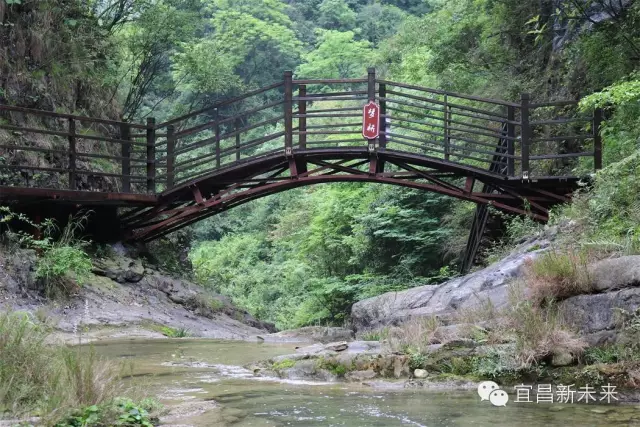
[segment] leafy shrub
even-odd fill
[[[585,364],[594,364],[601,363],[606,364],[617,363],[627,361],[640,361],[640,352],[638,347],[630,347],[618,345],[607,345],[609,346],[596,347],[592,347],[585,350],[583,357]]]
[[[40,230],[41,237],[35,237],[29,234],[22,232],[15,233],[10,230],[5,233],[8,238],[24,247],[35,249],[39,255],[37,256],[35,276],[44,283],[45,291],[48,296],[65,296],[69,294],[91,275],[92,263],[86,249],[90,243],[77,235],[83,230],[89,214],[80,214],[76,216],[70,216],[68,222],[64,228],[60,229],[53,220],[47,219],[41,224],[36,224],[30,221],[26,216],[14,213],[9,208],[0,206],[0,211],[3,215],[0,222],[8,224],[14,219]]]
[[[347,367],[336,360],[332,358],[319,358],[317,364],[317,369],[324,369],[330,372],[339,377],[344,377],[348,370]]]
[[[160,332],[167,337],[172,338],[182,338],[190,336],[189,330],[185,328],[173,328],[168,326],[164,326],[160,328]]]
[[[410,369],[420,369],[424,367],[427,362],[428,358],[424,353],[418,352],[409,352],[409,365]]]
[[[119,398],[114,401],[104,405],[91,405],[75,411],[70,415],[56,424],[56,427],[66,427],[111,426],[115,425],[124,426],[132,426],[153,427],[155,419],[150,415],[150,411],[158,408],[155,402],[147,400],[138,404],[131,400]]]

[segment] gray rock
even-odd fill
[[[640,307],[640,288],[631,288],[618,291],[599,294],[581,295],[569,298],[561,302],[559,306],[565,317],[578,329],[587,335],[606,330],[611,330],[615,328],[617,323],[615,312],[616,307],[630,312],[634,311]]]
[[[351,317],[356,330],[369,329],[398,324],[410,318],[435,315],[445,319],[458,309],[470,308],[489,301],[496,307],[503,307],[508,301],[507,285],[514,278],[521,276],[525,260],[536,256],[547,248],[550,243],[545,240],[536,240],[524,245],[508,257],[486,268],[463,277],[455,278],[439,285],[426,285],[399,292],[392,292],[357,302],[352,309]]]
[[[353,371],[346,374],[345,378],[349,381],[363,381],[370,380],[376,377],[377,375],[375,371],[371,370],[365,370],[363,371]]]
[[[572,364],[574,360],[574,358],[570,353],[566,352],[560,352],[562,353],[553,354],[552,356],[551,365],[555,367],[557,367],[568,366]]]
[[[414,372],[414,377],[419,379],[423,379],[428,377],[428,373],[426,370],[420,369],[415,369]]]
[[[595,263],[588,268],[589,276],[595,290],[600,292],[640,286],[640,256],[624,256],[617,258],[605,259]]]
[[[340,341],[352,341],[355,337],[354,331],[350,329],[337,327],[324,327],[310,326],[297,329],[287,330],[272,334],[267,335],[263,335],[266,342],[313,342],[328,343]]]
[[[346,341],[331,343],[325,345],[326,350],[330,350],[338,352],[346,350],[349,347]]]

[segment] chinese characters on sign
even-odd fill
[[[371,101],[365,105],[363,109],[363,125],[362,134],[364,138],[369,139],[376,139],[379,135],[379,122],[380,124],[379,115],[380,109],[379,105],[372,101]]]
[[[514,387],[516,394],[515,403],[611,403],[618,400],[616,387],[609,384],[601,386],[599,391],[596,387],[587,385],[580,387],[576,387],[575,384],[567,385],[559,385],[554,387],[550,384],[538,384],[533,397],[532,394],[535,386],[522,384]],[[477,390],[482,402],[487,399],[493,406],[505,406],[509,399],[507,393],[496,383],[492,381],[484,381],[479,384]]]
[[[531,394],[533,386],[523,384],[514,387],[516,391],[516,398],[515,402],[532,403],[579,403],[602,402],[610,403],[619,399],[615,396],[619,393],[615,392],[616,387],[608,384],[601,387],[599,391],[595,387],[587,385],[578,388],[574,385],[558,385],[554,394],[551,384],[538,384],[535,400],[532,399]]]

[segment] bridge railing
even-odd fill
[[[153,159],[148,153],[153,140],[147,137],[153,130],[153,123],[145,125],[6,105],[0,105],[0,185],[5,186],[49,188],[92,191],[127,192],[144,192],[147,188],[150,165],[155,164]]]
[[[525,93],[518,102],[495,100],[438,90],[376,78],[375,70],[370,69],[365,79],[294,79],[291,72],[286,72],[282,81],[211,105],[206,108],[157,124],[152,117],[145,124],[131,123],[0,105],[0,186],[67,188],[73,190],[143,193],[155,193],[194,181],[202,176],[239,163],[275,154],[290,156],[304,150],[331,150],[365,148],[376,151],[414,153],[497,173],[516,179],[533,179],[549,175],[576,176],[575,166],[599,169],[602,165],[602,145],[600,134],[601,111],[587,116],[578,112],[575,101],[533,103]],[[370,100],[380,104],[379,138],[368,142],[362,135],[362,107]],[[392,169],[399,165],[387,164]]]

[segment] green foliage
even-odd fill
[[[585,364],[610,364],[629,361],[640,361],[640,352],[638,348],[615,345],[608,345],[610,346],[596,347],[591,347],[585,350],[583,357]]]
[[[75,411],[69,416],[56,424],[55,427],[83,427],[94,426],[98,427],[107,426],[132,426],[153,427],[154,419],[150,416],[149,411],[157,408],[157,403],[150,401],[144,401],[138,404],[129,399],[120,398],[108,404],[102,405],[91,405]]]
[[[37,258],[35,276],[43,281],[45,285],[45,290],[48,296],[67,295],[89,278],[91,273],[92,262],[85,249],[91,244],[77,235],[83,230],[89,214],[82,214],[75,216],[70,216],[67,224],[61,229],[50,219],[45,220],[42,224],[35,224],[23,215],[13,213],[8,207],[0,206],[0,213],[4,214],[0,219],[0,223],[10,224],[10,222],[15,220],[36,228],[42,234],[39,238],[27,233],[21,232],[14,233],[10,229],[5,233],[9,239],[14,241],[27,248],[35,249],[39,254]]]
[[[295,361],[290,359],[285,359],[278,362],[273,363],[272,368],[272,369],[277,371],[291,368],[295,366]]]
[[[356,41],[354,31],[318,30],[317,43],[315,48],[303,56],[303,62],[296,70],[296,76],[308,78],[353,78],[365,75],[367,66],[373,64],[371,44],[367,41]]]
[[[184,328],[175,328],[167,326],[162,326],[159,328],[159,332],[160,332],[167,337],[172,338],[182,338],[190,336],[188,329]]]
[[[318,369],[324,369],[330,372],[340,378],[345,376],[349,369],[344,365],[335,359],[331,358],[320,357],[317,362],[316,365]]]
[[[414,370],[415,369],[419,369],[423,368],[426,364],[428,360],[428,356],[422,352],[414,351],[410,351],[408,355],[409,355],[409,365],[410,369]]]

